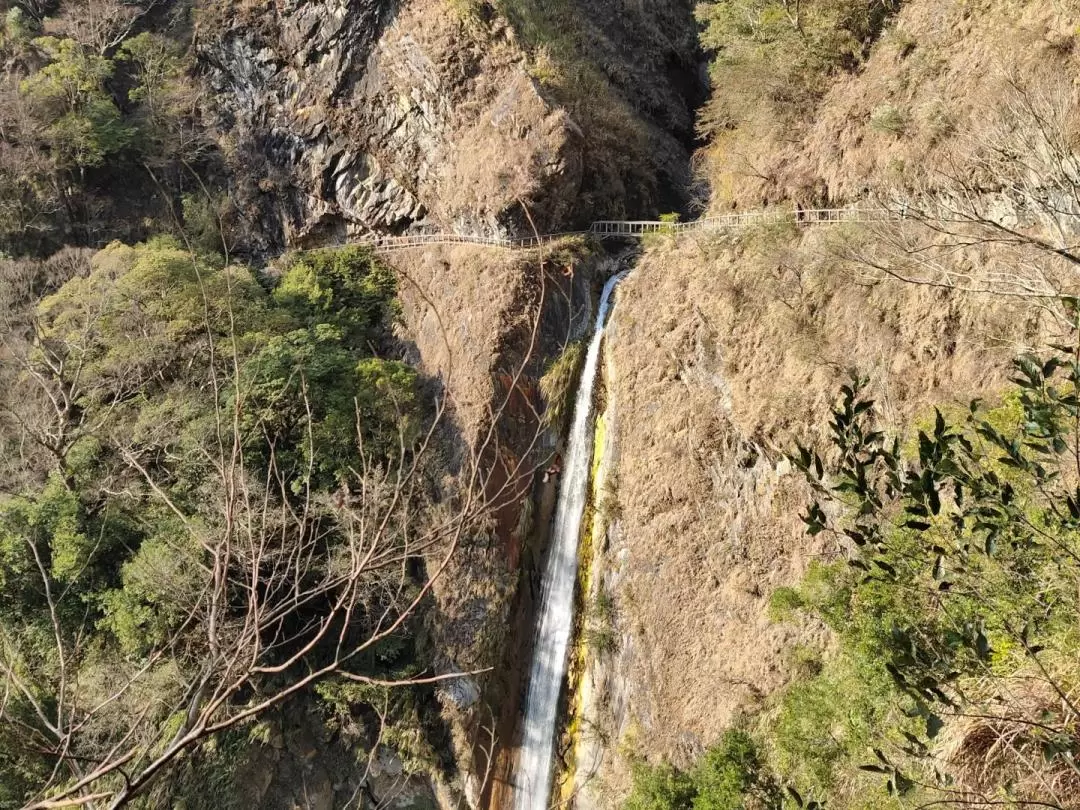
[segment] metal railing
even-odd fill
[[[779,209],[745,212],[707,217],[685,222],[642,220],[603,220],[593,222],[587,231],[563,232],[530,237],[512,238],[446,233],[415,234],[402,236],[365,236],[349,240],[343,244],[302,250],[297,252],[354,246],[366,246],[378,252],[390,252],[421,247],[444,245],[473,245],[524,250],[537,248],[573,236],[591,235],[601,239],[610,238],[638,238],[652,234],[678,234],[693,231],[722,231],[758,225],[789,223],[796,225],[878,222],[905,219],[904,213],[882,208],[853,208],[786,210]]]
[[[589,233],[601,237],[634,237],[657,233],[666,234],[676,234],[691,231],[723,230],[758,225],[789,223],[798,225],[813,224],[875,222],[903,219],[903,213],[885,209],[849,208],[831,208],[833,209],[771,210],[746,212],[708,217],[686,222],[644,221],[599,221],[592,223]]]
[[[363,236],[349,239],[343,243],[300,249],[292,252],[300,253],[354,246],[364,246],[380,252],[389,252],[420,247],[447,245],[473,245],[514,249],[531,249],[555,242],[567,237],[588,235],[589,231],[578,231],[542,235],[538,237],[507,238],[462,234],[444,233],[415,234],[402,236]]]

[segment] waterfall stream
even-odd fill
[[[551,790],[558,701],[567,666],[568,647],[572,626],[579,536],[586,499],[593,447],[592,400],[605,321],[614,287],[624,275],[624,270],[607,281],[601,295],[593,334],[589,344],[577,392],[559,492],[549,556],[544,576],[537,635],[529,677],[517,777],[515,781],[515,810],[547,810]]]

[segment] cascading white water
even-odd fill
[[[611,294],[625,271],[608,280],[602,291],[593,335],[587,351],[576,398],[560,487],[549,557],[545,573],[538,629],[529,679],[515,790],[515,810],[547,810],[551,790],[557,703],[566,671],[568,646],[573,620],[573,607],[579,535],[586,498],[593,444],[592,399],[602,337]]]

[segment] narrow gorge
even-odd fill
[[[1024,0],[0,0],[0,810],[915,810],[928,807],[1080,810],[1080,283],[1080,3]]]
[[[606,281],[599,299],[594,331],[587,348],[573,407],[565,460],[562,468],[558,498],[539,608],[539,616],[522,723],[521,744],[515,781],[515,807],[519,810],[544,810],[550,803],[555,742],[559,732],[558,708],[563,690],[574,618],[575,594],[579,568],[578,548],[588,493],[593,453],[594,387],[600,368],[600,356],[605,324],[615,287],[628,271],[621,270]]]

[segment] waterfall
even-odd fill
[[[605,320],[614,287],[624,274],[624,270],[607,281],[601,295],[593,334],[587,352],[578,388],[560,486],[550,551],[545,573],[537,636],[529,677],[522,738],[515,789],[515,810],[547,810],[552,781],[557,705],[567,666],[568,645],[573,622],[573,608],[579,536],[586,498],[593,444],[592,399]]]

